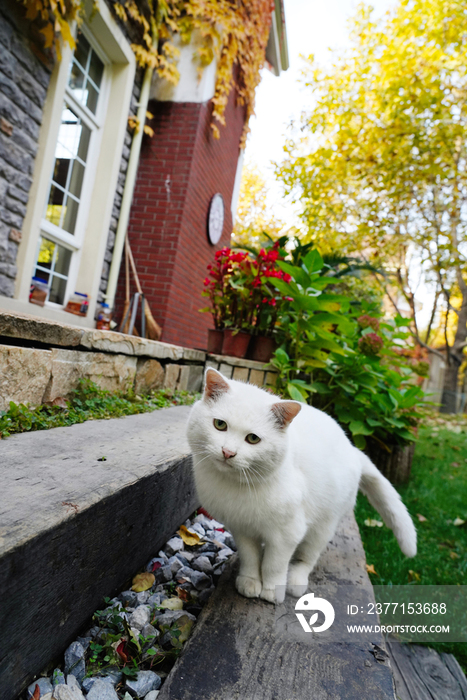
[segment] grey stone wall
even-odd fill
[[[13,0],[3,0],[0,4],[0,295],[12,297],[14,292],[14,284],[17,272],[16,258],[32,180],[33,168],[38,146],[39,131],[43,115],[43,110],[52,69],[39,59],[40,49],[28,35],[28,25],[23,22],[21,15],[22,10]]]

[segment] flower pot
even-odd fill
[[[241,331],[234,332],[233,330],[229,329],[224,331],[224,337],[222,349],[222,354],[225,355],[235,357],[244,358],[247,352],[248,346],[250,341],[251,335],[248,333]]]
[[[255,361],[266,363],[269,362],[277,346],[277,344],[274,338],[269,336],[253,336],[252,342],[251,359]]]
[[[394,484],[403,484],[409,481],[415,448],[415,443],[411,443],[402,447],[397,445],[391,446],[391,451],[389,452],[375,442],[369,439],[367,445],[365,452],[375,465],[388,480]]]
[[[208,337],[207,352],[213,354],[222,354],[222,349],[224,337],[224,331],[215,329],[208,329]]]

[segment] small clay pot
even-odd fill
[[[250,334],[242,331],[234,331],[230,329],[226,329],[224,332],[224,337],[222,349],[222,354],[233,357],[244,358],[246,355],[251,336]]]
[[[269,362],[277,346],[277,344],[274,338],[270,336],[253,336],[252,342],[251,359],[255,361],[266,363]]]
[[[211,354],[222,354],[222,349],[224,337],[224,330],[208,329],[208,337],[207,352]]]

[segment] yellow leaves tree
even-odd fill
[[[362,6],[353,22],[352,47],[334,61],[329,69],[321,71],[310,57],[306,71],[306,81],[315,94],[315,107],[301,119],[301,137],[288,142],[286,159],[278,171],[287,188],[300,203],[309,238],[325,243],[344,253],[364,255],[378,266],[383,263],[412,311],[414,336],[421,345],[425,343],[418,329],[414,292],[406,262],[409,255],[415,260],[424,279],[436,286],[436,302],[449,309],[456,319],[454,339],[447,347],[448,366],[443,395],[443,409],[454,411],[458,373],[467,339],[467,16],[463,0],[402,0],[381,21],[375,21],[370,8]],[[457,288],[462,300],[458,309],[453,306],[451,298]]]
[[[232,244],[238,246],[249,246],[260,247],[264,243],[265,233],[272,238],[276,238],[287,233],[294,235],[296,229],[287,228],[285,223],[273,213],[269,201],[269,189],[265,178],[257,166],[251,163],[244,165],[235,222],[232,237]]]

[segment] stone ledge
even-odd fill
[[[185,438],[185,427],[190,407],[175,407],[146,414],[105,421],[89,421],[80,425],[12,436],[0,442],[2,457],[2,497],[0,507],[0,606],[2,698],[13,700],[82,630],[105,596],[113,595],[124,587],[131,576],[151,558],[174,531],[198,505],[192,475],[189,448]]]

